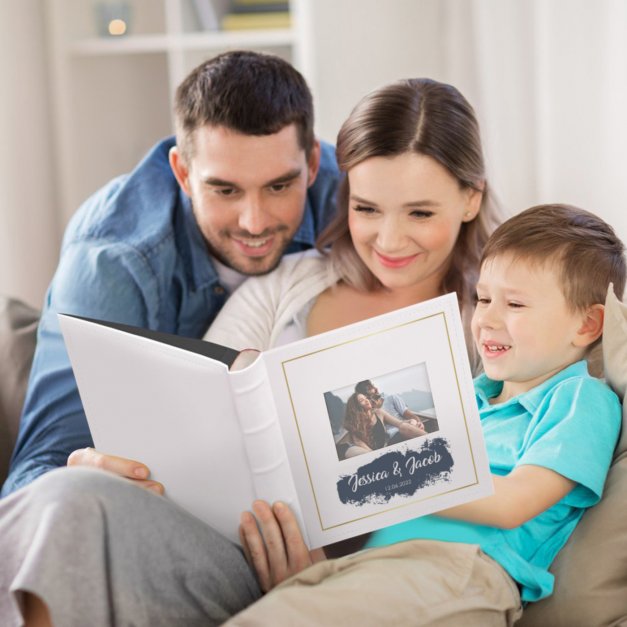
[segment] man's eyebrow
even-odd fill
[[[289,182],[299,178],[302,172],[302,168],[297,167],[291,170],[265,183],[265,186],[270,186]]]
[[[204,179],[204,183],[208,185],[216,186],[221,187],[227,187],[238,188],[238,185],[236,183],[219,178],[210,176]]]
[[[300,177],[302,170],[301,168],[295,168],[263,184],[264,187],[290,182]],[[239,189],[240,186],[237,183],[217,177],[209,176],[204,180],[205,184],[218,187],[226,187]]]

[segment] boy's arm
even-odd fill
[[[516,528],[546,510],[561,500],[575,487],[576,483],[547,468],[533,465],[520,465],[507,476],[493,475],[494,495],[441,511],[437,515],[483,525],[506,529]]]

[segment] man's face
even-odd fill
[[[308,160],[299,144],[296,125],[292,124],[272,135],[258,136],[245,135],[222,127],[210,126],[201,127],[194,132],[192,156],[189,163],[185,163],[176,147],[170,152],[170,162],[178,182],[191,199],[195,217],[211,253],[223,263],[246,275],[264,274],[275,268],[303,219],[307,188],[314,180],[319,166],[319,144],[315,145]]]

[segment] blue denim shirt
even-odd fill
[[[93,444],[58,323],[57,313],[61,312],[119,322],[190,337],[201,337],[224,303],[227,295],[222,287],[191,209],[189,199],[180,189],[169,166],[168,153],[176,141],[169,137],[155,146],[133,172],[115,179],[97,192],[84,203],[69,224],[64,237],[59,265],[47,293],[38,333],[38,339],[17,441],[8,478],[2,489],[3,496],[30,482],[46,471],[65,465],[70,451]],[[339,175],[333,147],[323,143],[319,175],[308,191],[303,221],[287,252],[295,252],[312,247],[316,236],[335,212],[335,196]]]

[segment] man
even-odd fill
[[[2,489],[3,497],[52,468],[65,465],[72,451],[93,445],[58,324],[57,313],[62,312],[124,323],[192,337],[202,336],[229,294],[247,276],[271,272],[285,253],[308,249],[333,214],[338,174],[333,148],[314,139],[312,96],[302,76],[286,62],[273,56],[241,51],[226,53],[199,65],[178,87],[175,104],[176,137],[159,142],[132,173],[115,179],[87,200],[70,222],[64,238],[59,265],[49,289],[38,333],[38,342],[10,474]],[[96,455],[95,451],[85,451],[82,455]]]

